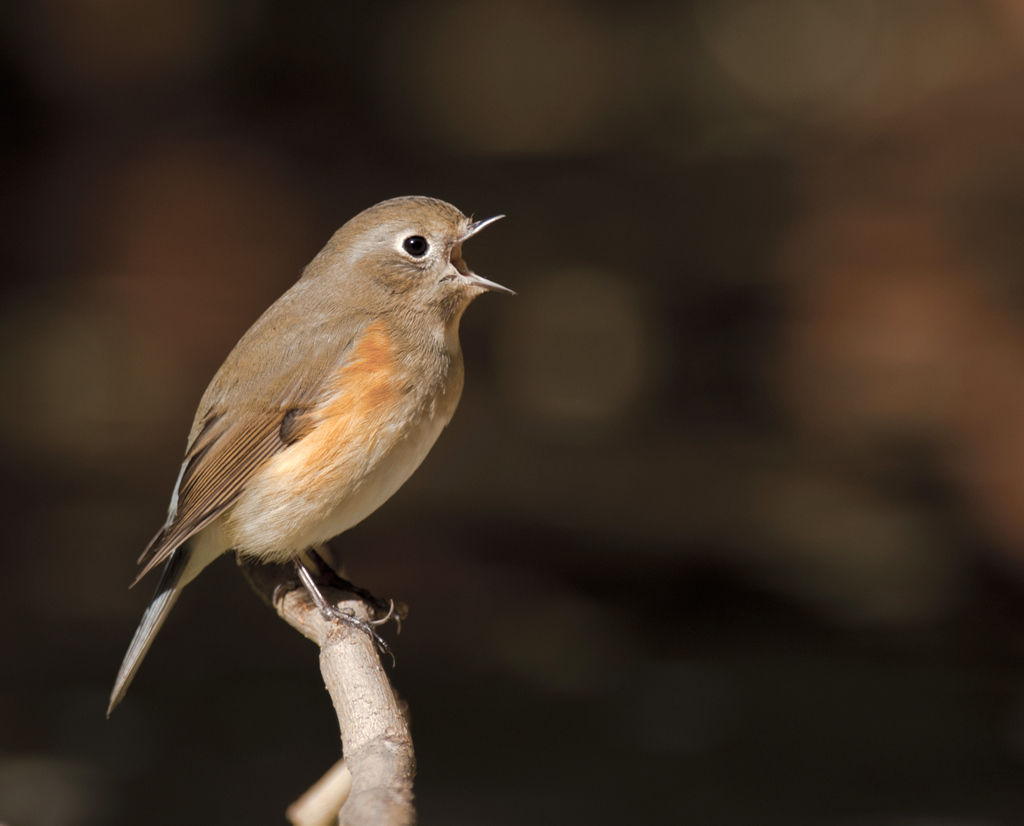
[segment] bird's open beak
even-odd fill
[[[499,215],[473,222],[464,236],[460,238],[452,257],[452,262],[465,280],[470,284],[494,292],[511,295],[515,295],[514,291],[478,275],[469,270],[462,259],[461,252],[462,243],[490,224],[504,217],[504,215]]]
[[[478,221],[472,223],[467,232],[459,241],[464,241],[476,234],[487,226],[506,216],[503,215],[497,215],[492,217]]]
[[[486,290],[509,295],[516,295],[514,291],[495,282],[491,281],[471,272],[467,272],[462,274],[465,280],[472,285],[480,287]]]

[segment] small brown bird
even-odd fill
[[[485,291],[513,292],[471,272],[462,258],[463,243],[502,215],[475,222],[446,202],[424,197],[404,197],[382,202],[362,212],[339,229],[293,285],[246,332],[213,379],[199,403],[166,522],[138,559],[143,568],[135,582],[163,562],[163,574],[117,675],[107,714],[119,703],[182,589],[217,557],[228,550],[264,562],[294,562],[306,587],[324,604],[299,556],[360,522],[393,495],[420,464],[455,411],[463,386],[463,362],[458,334],[460,319],[469,302]]]

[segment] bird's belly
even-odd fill
[[[406,437],[399,440],[366,474],[357,488],[341,485],[347,492],[336,501],[326,518],[318,525],[313,527],[311,541],[305,542],[305,547],[327,540],[347,530],[360,522],[384,503],[404,484],[425,458],[447,423],[447,419],[436,418],[420,422]]]
[[[310,547],[336,536],[364,519],[394,494],[422,462],[454,412],[454,404],[438,408],[437,404],[400,418],[401,426],[370,410],[328,417],[313,432],[268,461],[225,518],[226,531],[233,547],[245,556],[280,562],[290,560]]]

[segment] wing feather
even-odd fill
[[[202,399],[167,522],[145,549],[137,562],[143,566],[133,585],[172,554],[174,550],[224,513],[240,497],[250,479],[267,460],[308,434],[316,425],[316,402],[329,385],[325,380],[343,366],[351,347],[365,325],[351,321],[345,334],[334,325],[331,335],[323,335],[327,324],[290,326],[293,335],[303,329],[309,337],[319,332],[322,346],[309,349],[283,344],[269,362],[253,358],[250,338],[257,337],[269,326],[262,323],[271,316],[270,310],[239,343],[213,381]],[[278,387],[275,398],[261,398],[252,388],[269,388]],[[313,352],[320,358],[310,360]]]
[[[153,539],[140,558],[141,570],[135,581],[141,579],[151,569],[165,561],[177,547],[208,525],[230,507],[242,492],[247,482],[264,462],[288,445],[280,437],[280,422],[287,411],[281,411],[279,415],[268,415],[229,429],[191,462],[186,459],[186,468],[179,485],[177,510],[169,522]]]

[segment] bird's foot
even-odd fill
[[[317,546],[307,554],[316,567],[317,579],[321,585],[331,587],[354,594],[368,606],[375,617],[369,621],[371,625],[378,626],[393,620],[396,625],[396,633],[401,633],[401,624],[408,614],[408,605],[391,599],[380,599],[369,590],[352,582],[338,574],[324,559],[320,552],[321,546]]]
[[[392,659],[392,666],[396,666],[396,658],[390,647],[374,627],[382,622],[378,620],[364,621],[347,611],[340,609],[333,605],[326,603],[322,606],[318,606],[324,616],[364,632],[371,637],[379,651],[383,654],[387,654]]]
[[[375,617],[366,622],[350,612],[339,608],[329,602],[324,596],[310,572],[301,562],[297,561],[295,567],[302,582],[317,608],[325,618],[334,620],[364,632],[372,639],[380,652],[391,656],[393,666],[396,662],[394,653],[375,628],[394,618],[400,629],[400,613],[396,610],[394,600],[387,603],[377,600],[366,590],[355,586],[335,574],[330,586],[352,592],[368,605],[371,614],[376,614],[379,605],[388,607],[387,614],[382,618]]]

